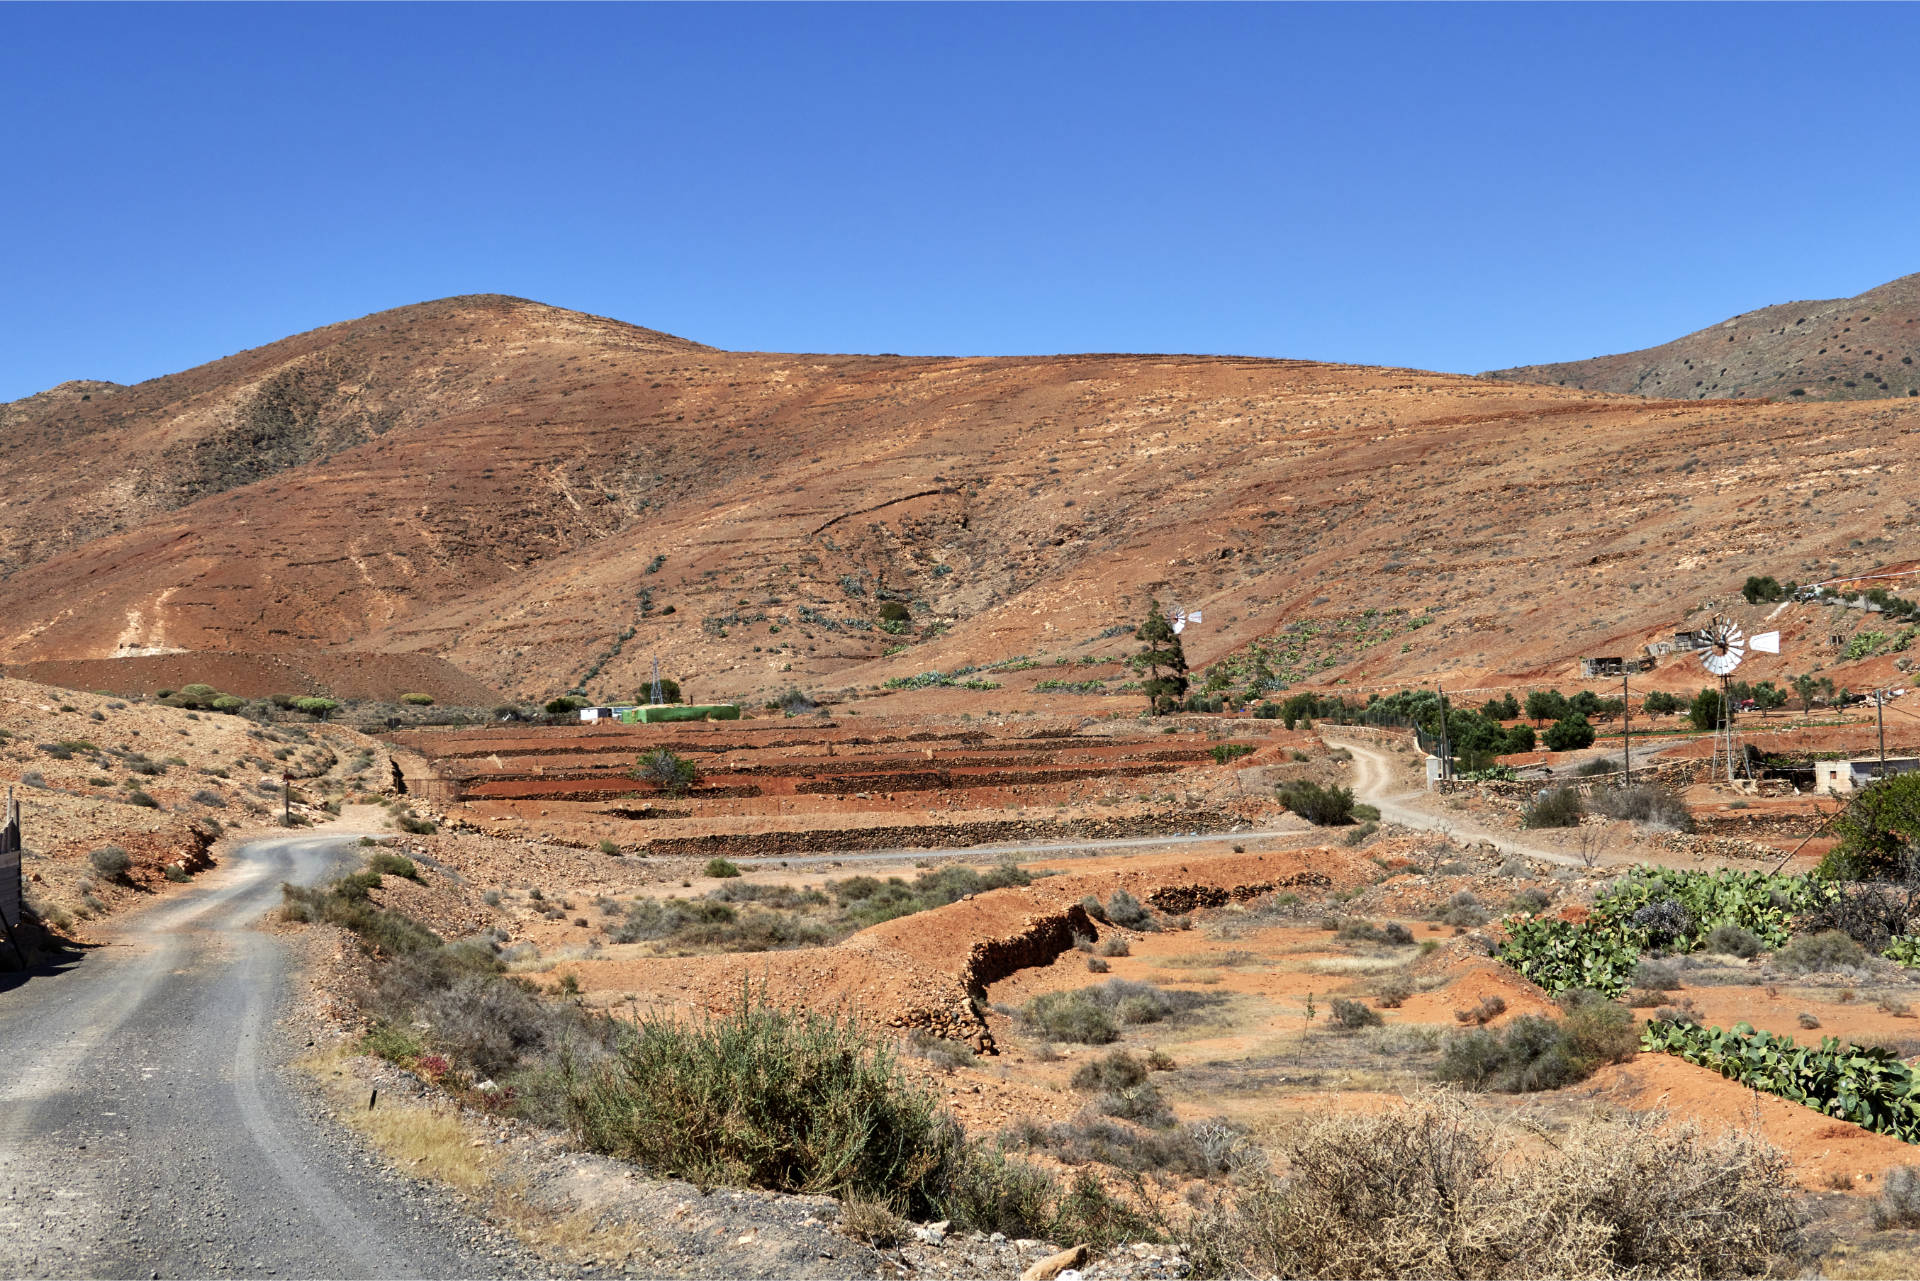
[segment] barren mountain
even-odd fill
[[[1681,399],[1746,398],[1865,400],[1920,396],[1920,328],[1920,274],[1906,276],[1852,298],[1777,304],[1747,313],[1657,347],[1617,355],[1493,371],[1486,376],[1509,381]]]
[[[1580,654],[1628,652],[1755,572],[1802,580],[1879,564],[1914,533],[1920,401],[1843,404],[1662,401],[1401,370],[1202,356],[919,358],[721,352],[637,327],[517,300],[483,296],[425,304],[320,330],[144,385],[37,397],[8,406],[0,450],[15,481],[0,526],[11,574],[0,587],[0,662],[166,655],[171,681],[209,650],[238,672],[318,654],[375,672],[369,652],[405,654],[409,682],[434,655],[502,692],[543,697],[577,685],[602,698],[632,696],[656,658],[698,698],[852,687],[1023,657],[1048,664],[1117,654],[1151,596],[1207,611],[1185,637],[1194,662],[1266,663],[1280,677],[1377,682],[1561,671]],[[122,689],[97,662],[80,683]]]

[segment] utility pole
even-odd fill
[[[1442,755],[1442,778],[1451,782],[1453,775],[1453,765],[1448,724],[1448,710],[1443,688],[1436,680],[1436,692],[1439,698],[1440,708],[1440,739]]]
[[[1884,726],[1884,710],[1886,690],[1875,690],[1876,713],[1878,726],[1878,749],[1879,763],[1877,777],[1883,780],[1886,776],[1886,764]]]
[[[1623,667],[1622,681],[1623,701],[1623,786],[1631,783],[1630,734],[1630,710],[1628,678]]]
[[[290,787],[291,777],[289,773],[283,772],[283,821],[282,826],[291,826],[290,815]]]

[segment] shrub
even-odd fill
[[[1090,973],[1103,974],[1110,972],[1110,964],[1105,960],[1097,956],[1091,956],[1086,957],[1086,967]]]
[[[1880,1194],[1873,1204],[1871,1213],[1873,1225],[1876,1230],[1920,1227],[1920,1166],[1898,1166],[1885,1171]]]
[[[620,848],[618,844],[610,839],[603,839],[598,842],[598,848],[601,853],[609,855],[616,855],[620,853]]]
[[[1479,1025],[1485,1025],[1506,1012],[1507,1006],[1504,998],[1490,993],[1481,997],[1475,1005],[1463,1010],[1455,1010],[1454,1014],[1457,1021]]]
[[[1383,1025],[1383,1018],[1377,1011],[1360,1002],[1344,998],[1333,998],[1331,1016],[1334,1025],[1344,1030],[1358,1030]]]
[[[1046,1126],[1024,1119],[1003,1130],[1001,1140],[1004,1145],[1042,1151],[1064,1164],[1078,1167],[1095,1161],[1130,1173],[1169,1172],[1196,1178],[1217,1177],[1245,1164],[1253,1152],[1242,1130],[1228,1122],[1216,1119],[1172,1128],[1145,1131],[1096,1116],[1083,1115],[1073,1121]]]
[[[1120,1025],[1157,1022],[1215,1002],[1217,998],[1184,991],[1172,991],[1149,984],[1111,978],[1105,984],[1073,991],[1048,993],[1033,998],[1020,1010],[1021,1019],[1053,1040],[1105,1045],[1118,1038]]]
[[[1052,1039],[1087,1044],[1107,1044],[1117,1039],[1120,1025],[1112,1012],[1082,992],[1044,994],[1032,999],[1021,1010],[1021,1018]]]
[[[1523,815],[1522,826],[1528,828],[1569,828],[1578,826],[1585,812],[1581,793],[1570,787],[1559,787],[1548,791],[1527,808]]]
[[[1437,1093],[1390,1111],[1329,1116],[1288,1142],[1282,1154],[1289,1178],[1251,1178],[1216,1217],[1187,1233],[1203,1274],[1315,1277],[1740,1276],[1769,1273],[1794,1251],[1802,1219],[1782,1155],[1749,1132],[1728,1129],[1705,1139],[1698,1126],[1647,1113],[1590,1115],[1561,1142],[1537,1148],[1523,1125],[1457,1096]]]
[[[1708,934],[1703,947],[1708,952],[1735,956],[1744,959],[1749,959],[1759,954],[1762,949],[1759,939],[1750,931],[1733,924],[1716,925]]]
[[[1096,1058],[1088,1060],[1076,1067],[1070,1077],[1069,1084],[1073,1089],[1085,1092],[1129,1089],[1145,1083],[1148,1073],[1146,1065],[1125,1050],[1113,1050]]]
[[[1546,893],[1538,889],[1529,887],[1516,893],[1508,902],[1508,911],[1535,915],[1547,909],[1551,901]]]
[[[1130,943],[1125,937],[1117,935],[1110,935],[1099,944],[1099,955],[1106,957],[1122,957],[1130,955]]]
[[[1518,1015],[1502,1030],[1480,1028],[1448,1037],[1436,1073],[1440,1080],[1477,1090],[1490,1089],[1512,1093],[1557,1089],[1586,1078],[1599,1066],[1632,1057],[1636,1043],[1630,1011],[1610,1001],[1597,999],[1570,1005],[1564,1020],[1531,1014]]]
[[[319,720],[324,720],[334,711],[340,706],[335,700],[319,697],[303,697],[294,699],[293,709],[313,716]]]
[[[1632,979],[1635,986],[1649,991],[1664,992],[1681,989],[1682,983],[1678,971],[1671,965],[1656,961],[1641,960],[1634,967]]]
[[[1116,889],[1109,898],[1105,907],[1105,918],[1118,927],[1140,930],[1153,928],[1154,923],[1151,913],[1138,899],[1125,889]]]
[[[131,857],[126,850],[116,845],[107,845],[92,850],[89,854],[89,862],[96,872],[111,879],[121,879],[125,877],[132,865]]]
[[[1650,900],[1630,913],[1628,920],[1633,927],[1641,932],[1647,946],[1666,947],[1693,932],[1695,923],[1691,915],[1676,897],[1669,895]]]
[[[1820,1019],[1810,1013],[1802,1012],[1797,1017],[1798,1025],[1804,1030],[1815,1030],[1821,1027]]]
[[[1680,796],[1670,789],[1648,785],[1635,785],[1626,787],[1596,788],[1588,800],[1589,806],[1597,812],[1615,819],[1630,821],[1657,829],[1690,832],[1694,826],[1691,814]]]
[[[1411,931],[1405,926],[1392,921],[1381,927],[1377,927],[1360,917],[1334,923],[1338,939],[1402,946],[1413,943]]]
[[[663,746],[641,756],[631,774],[635,779],[653,783],[669,795],[682,795],[700,779],[699,771],[694,764]]]
[[[418,868],[412,860],[404,856],[385,850],[373,853],[368,862],[368,871],[382,875],[391,875],[418,882],[421,878]]]
[[[568,1118],[584,1146],[702,1186],[743,1185],[788,1192],[824,1193],[896,1204],[915,1217],[937,1217],[944,1181],[964,1155],[963,1139],[932,1097],[903,1077],[889,1048],[849,1018],[773,1007],[747,996],[733,1013],[692,1023],[648,1015],[620,1036],[613,1059],[574,1079],[567,1091]]]
[[[433,705],[435,698],[430,694],[414,692],[401,695],[400,700],[404,704],[423,707]]]
[[[1393,973],[1382,978],[1375,985],[1376,1003],[1383,1008],[1399,1008],[1407,998],[1414,994],[1415,987],[1411,978],[1403,973]]]
[[[224,797],[219,793],[210,789],[198,789],[192,795],[191,799],[198,804],[214,808],[225,808],[227,803]]]
[[[1866,950],[1844,933],[1833,930],[1797,937],[1773,955],[1772,964],[1789,973],[1805,973],[1858,967],[1866,963]]]
[[[713,858],[703,868],[703,874],[710,878],[732,878],[742,876],[741,871],[738,866],[723,858]]]
[[[1458,927],[1475,927],[1486,923],[1490,916],[1476,896],[1465,890],[1452,895],[1441,918],[1443,924]]]
[[[1351,789],[1334,786],[1324,787],[1309,780],[1293,780],[1276,786],[1276,797],[1288,810],[1318,826],[1343,825],[1353,821],[1354,799]]]
[[[140,807],[158,809],[160,805],[159,801],[141,789],[133,789],[128,793],[126,798],[129,803]]]
[[[395,825],[403,832],[416,835],[430,835],[437,832],[437,825],[431,820],[417,816],[409,812],[399,812],[394,815]]]

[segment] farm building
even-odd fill
[[[1815,762],[1815,792],[1841,794],[1853,792],[1874,781],[1882,764],[1876,756],[1861,759],[1843,760],[1824,760]],[[1920,770],[1920,757],[1912,758],[1889,758],[1883,763],[1887,776]]]

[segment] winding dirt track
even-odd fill
[[[1322,733],[1327,746],[1348,749],[1354,755],[1355,775],[1353,786],[1357,799],[1377,807],[1385,820],[1411,828],[1445,834],[1457,840],[1488,843],[1503,852],[1567,866],[1583,866],[1578,857],[1514,839],[1511,834],[1488,828],[1464,819],[1435,816],[1408,802],[1426,794],[1416,790],[1396,790],[1392,757],[1367,743]]]
[[[275,1015],[290,994],[288,953],[276,940],[252,928],[278,899],[281,881],[311,881],[344,863],[353,837],[301,836],[252,842],[206,882],[120,922],[112,943],[59,972],[8,976],[0,1001],[0,1233],[7,1274],[33,1276],[286,1276],[387,1277],[496,1275],[511,1267],[462,1220],[400,1191],[326,1124],[281,1077],[287,1050],[275,1030]]]

